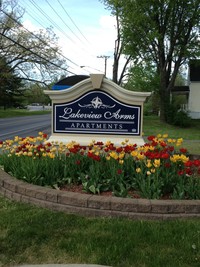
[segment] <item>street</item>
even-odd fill
[[[8,139],[12,139],[16,136],[24,137],[29,136],[37,136],[40,131],[50,134],[51,130],[51,114],[47,114],[43,115],[37,115],[20,117],[6,118],[0,119],[0,140],[4,141],[4,140]]]

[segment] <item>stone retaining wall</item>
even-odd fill
[[[41,207],[56,211],[58,211],[85,216],[91,216],[95,217],[99,216],[106,217],[125,217],[131,219],[148,220],[166,220],[182,218],[200,218],[200,200],[157,200],[137,199],[121,198],[109,196],[109,197],[94,195],[82,194],[57,190],[29,184],[14,178],[1,170],[0,171],[0,194],[7,198],[20,202],[29,203]]]

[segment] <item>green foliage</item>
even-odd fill
[[[9,66],[9,65],[4,57],[0,57],[0,81],[1,79],[0,88],[0,106],[3,106],[5,110],[6,108],[15,106],[19,103],[17,103],[22,95],[23,95],[21,88],[22,88],[22,84],[21,80],[15,73],[11,66]]]
[[[176,100],[174,98],[173,100],[170,104],[166,115],[166,121],[170,124],[184,128],[190,127],[192,122],[192,121],[188,114],[185,110],[182,110],[180,109],[181,105],[180,106]]]
[[[189,198],[194,199],[199,199],[200,197],[200,181],[199,177],[196,177],[196,179],[189,179],[188,186],[187,184],[186,190],[186,194],[187,194]]]
[[[159,199],[162,195],[163,180],[165,180],[165,178],[163,179],[161,179],[157,172],[157,174],[153,176],[149,174],[149,175],[146,176],[142,175],[138,175],[140,176],[139,179],[136,180],[135,183],[137,185],[137,189],[141,192],[141,196],[148,199]]]
[[[51,103],[49,96],[44,94],[44,90],[46,90],[50,89],[45,86],[41,86],[41,84],[37,83],[33,84],[28,85],[30,86],[26,86],[27,90],[26,88],[25,95],[27,103],[25,104],[38,103],[46,105],[50,103]]]
[[[170,124],[173,124],[175,114],[178,112],[178,108],[173,102],[169,104],[166,116],[166,122]]]
[[[188,84],[186,83],[188,83],[186,78],[184,77],[184,73],[185,69],[182,67],[180,67],[179,72],[177,75],[175,82],[175,86],[183,86]]]
[[[173,122],[174,125],[179,126],[183,128],[185,128],[191,126],[191,119],[187,113],[186,111],[181,110],[177,112],[174,117]]]
[[[124,51],[127,56],[131,56],[133,63],[144,62],[146,64],[155,66],[156,75],[159,79],[159,86],[157,87],[160,98],[160,117],[162,121],[166,121],[169,101],[168,100],[169,93],[175,84],[176,78],[182,65],[191,58],[197,58],[200,56],[199,47],[199,37],[200,27],[199,23],[200,19],[200,5],[199,0],[189,1],[191,0],[179,1],[174,0],[170,1],[166,0],[162,1],[144,0],[145,1],[137,0],[105,0],[104,3],[111,9],[113,14],[119,16],[121,28],[121,35],[125,46]]]
[[[147,100],[144,104],[144,110],[143,112],[144,116],[157,115],[159,114],[159,95],[154,93],[152,93],[152,94]]]
[[[114,146],[111,142],[103,143],[96,143],[90,144],[87,148],[73,142],[65,146],[61,143],[56,145],[49,143],[37,143],[45,138],[46,134],[41,133],[37,138],[29,137],[22,139],[17,137],[13,140],[8,140],[0,143],[1,152],[0,157],[0,163],[6,172],[21,180],[34,184],[42,186],[50,186],[54,188],[61,188],[66,185],[82,185],[83,190],[90,193],[97,194],[106,191],[112,192],[113,195],[124,197],[131,195],[136,191],[141,197],[158,199],[166,194],[173,197],[184,198],[199,197],[199,184],[196,183],[196,179],[200,173],[200,160],[190,161],[187,155],[188,151],[184,148],[179,149],[183,139],[167,139],[167,135],[151,136],[148,137],[148,143],[141,147],[125,142],[122,146],[118,147]],[[177,152],[174,148],[177,147]]]
[[[187,101],[186,96],[180,95],[172,95],[172,100],[169,106],[169,109],[167,113],[167,122],[176,126],[183,127],[181,128],[186,128],[191,126],[192,121],[187,112],[188,111],[182,110],[182,106],[187,103]]]
[[[148,62],[144,63],[138,62],[140,63],[135,63],[135,65],[129,69],[129,73],[128,80],[125,86],[125,88],[130,90],[137,91],[142,91],[147,92],[152,91],[150,92],[158,93],[159,83],[159,78],[158,76],[154,65]]]
[[[191,177],[189,177],[187,183],[185,183],[185,180],[180,177],[178,178],[180,179],[179,183],[175,184],[174,187],[173,193],[172,195],[172,199],[185,199],[185,195],[186,197],[187,195],[188,199],[199,199],[200,195],[200,181],[199,177],[194,178],[196,179],[191,179]]]

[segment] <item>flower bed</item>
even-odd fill
[[[134,144],[130,144],[128,140],[125,140],[120,147],[116,147],[113,143],[109,142],[105,143],[92,141],[88,146],[81,146],[74,142],[65,145],[61,143],[50,143],[46,141],[47,135],[40,132],[38,137],[31,137],[23,138],[15,137],[14,140],[7,140],[0,143],[1,154],[0,155],[0,164],[4,171],[19,179],[23,180],[29,183],[44,186],[50,186],[54,188],[60,189],[70,184],[82,186],[83,191],[94,194],[99,194],[102,192],[112,192],[113,195],[123,197],[138,197],[152,199],[168,198],[175,199],[200,199],[200,159],[190,160],[188,154],[187,150],[181,147],[183,139],[170,139],[167,135],[149,136],[148,141],[144,146],[138,147]]]

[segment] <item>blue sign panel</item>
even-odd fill
[[[54,133],[87,133],[104,134],[127,135],[132,135],[139,136],[141,131],[140,127],[141,123],[141,105],[131,105],[123,103],[113,97],[109,94],[105,92],[97,90],[93,90],[85,94],[73,101],[65,103],[59,104],[54,103],[53,110],[54,114],[53,115],[54,120],[53,125],[53,129]]]

